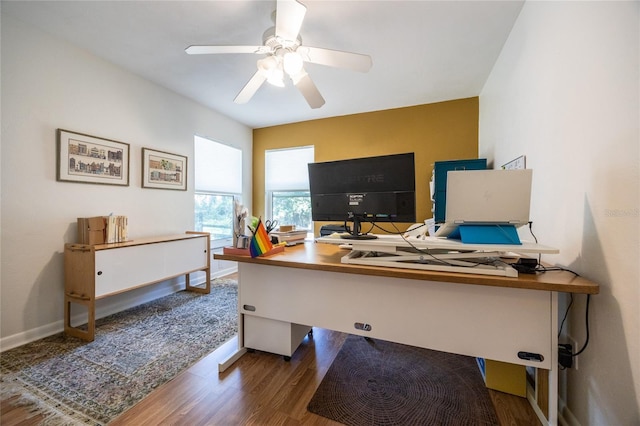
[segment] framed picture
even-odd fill
[[[502,169],[507,169],[505,170],[514,169],[525,169],[526,167],[526,158],[523,154],[522,156],[516,158],[510,161],[503,165],[502,164]]]
[[[129,186],[129,144],[61,129],[57,129],[57,181]]]
[[[142,148],[142,187],[146,188],[167,189],[180,190],[187,191],[187,157],[181,155],[158,151],[146,148]]]

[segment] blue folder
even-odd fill
[[[507,224],[495,224],[479,225],[464,224],[459,226],[447,238],[459,240],[464,243],[475,244],[499,244],[522,245],[515,226]]]

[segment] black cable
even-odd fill
[[[457,265],[446,261],[446,260],[438,258],[431,253],[427,250],[421,249],[417,247],[410,241],[403,236],[406,232],[401,232],[397,227],[394,222],[390,222],[392,226],[396,229],[396,233],[387,232],[394,235],[400,235],[405,242],[412,248],[419,253],[424,254],[430,257],[432,261],[433,261],[449,266],[471,268],[482,265],[487,266],[493,266],[497,268],[495,265],[496,261],[480,262],[475,262],[469,265]],[[506,263],[500,260],[501,263]],[[466,262],[471,263],[470,260]],[[420,228],[417,227],[413,229]],[[420,226],[427,225],[425,224]]]
[[[587,295],[586,310],[585,320],[586,324],[586,339],[584,344],[582,348],[577,352],[573,354],[572,353],[572,357],[578,356],[580,354],[585,350],[589,342],[590,333],[589,332],[589,316],[590,294]]]
[[[388,234],[395,235],[402,235],[407,231],[400,231],[397,227],[394,222],[389,222],[396,230],[396,232],[391,232],[385,229],[380,226],[375,222],[371,222],[367,221],[367,222],[372,224],[372,229],[374,227]]]
[[[535,243],[538,244],[538,240],[534,233],[533,234],[532,225],[533,221],[529,221],[528,224],[530,233],[534,239]],[[541,259],[542,253],[538,253],[538,264],[541,264]]]
[[[547,267],[541,264],[540,263],[536,269],[537,272],[541,272],[560,271],[564,271],[569,272],[575,275],[575,276],[579,276],[579,274],[569,269],[562,267]]]
[[[536,243],[537,245],[538,241],[537,238],[533,232],[532,229],[532,223],[534,222],[530,221],[527,223],[529,224],[529,228],[530,232]]]
[[[587,299],[585,313],[586,337],[585,342],[579,351],[571,354],[572,357],[576,357],[584,351],[588,345],[590,338],[589,318],[590,294],[588,294]],[[559,328],[558,337],[559,338],[562,332],[563,326],[564,328],[564,323],[572,306],[573,302],[573,295],[571,292],[570,297],[571,297],[570,302],[565,312],[563,319]],[[563,270],[568,271],[568,270],[561,268],[557,270]]]
[[[560,337],[564,324],[569,312],[574,300],[573,297],[573,293],[570,293],[570,302],[566,309],[565,314],[560,325],[559,331],[558,334],[558,338]]]

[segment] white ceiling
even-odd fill
[[[183,49],[193,44],[238,45],[262,45],[262,33],[274,24],[270,17],[275,8],[276,0],[193,1],[2,1],[1,11],[64,39],[153,82],[183,95],[253,128],[478,96],[525,0],[481,1],[379,1],[356,0],[346,1],[300,0],[308,8],[301,32],[303,45],[370,54],[374,66],[366,74],[309,63],[305,67],[327,102],[322,108],[312,110],[290,80],[284,89],[264,84],[247,104],[238,105],[232,101],[256,70],[256,61],[263,56],[251,54],[207,55],[187,55]]]

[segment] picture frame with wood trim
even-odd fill
[[[57,181],[68,182],[129,186],[129,164],[130,144],[62,129],[57,129],[57,170],[56,177]]]
[[[182,155],[155,150],[148,148],[142,148],[142,188],[178,190],[187,191],[187,157]]]

